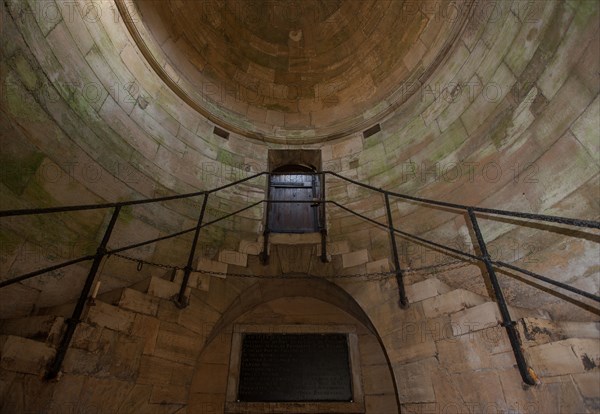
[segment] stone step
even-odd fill
[[[27,317],[7,319],[0,321],[0,334],[5,335],[17,336],[53,345],[57,345],[60,339],[65,326],[63,317],[51,315],[37,315]]]
[[[528,360],[532,367],[539,376],[552,376],[585,373],[594,370],[597,376],[599,374],[600,360],[600,340],[588,338],[570,338],[561,341],[551,342],[527,348],[525,351]],[[598,384],[598,377],[596,377],[596,384]]]
[[[132,312],[104,302],[96,300],[93,305],[88,307],[87,313],[83,319],[84,322],[93,326],[97,326],[104,327],[127,334],[132,332],[135,320],[136,313]]]
[[[0,338],[0,369],[13,372],[30,374],[41,376],[45,371],[46,367],[50,360],[55,354],[55,349],[49,345],[35,340],[12,335],[2,335]]]
[[[49,307],[39,308],[37,313],[38,315],[55,316],[59,316],[65,318],[69,318],[72,314],[76,304],[75,302],[66,303],[66,304]]]
[[[139,290],[128,288],[121,288],[98,296],[97,300],[125,309],[144,314],[155,316],[158,314],[159,298]]]
[[[317,232],[311,233],[269,233],[269,244],[286,244],[290,245],[307,244],[311,244],[313,245],[321,243],[321,234]]]
[[[406,286],[406,295],[410,303],[416,303],[435,296],[450,292],[453,289],[433,276],[432,278]]]
[[[451,323],[454,335],[461,335],[489,328],[500,324],[502,320],[497,304],[490,301],[454,313],[450,315]],[[523,318],[530,317],[549,320],[550,316],[547,312],[539,309],[529,309],[509,306],[509,311],[514,322]]]
[[[422,301],[422,304],[425,316],[429,318],[434,318],[445,314],[448,315],[483,304],[490,301],[490,299],[467,290],[463,289],[457,289],[444,293],[430,297]],[[444,290],[443,286],[440,290]]]
[[[584,322],[562,321],[553,321],[536,318],[528,317],[521,320],[518,326],[524,344],[528,346],[534,346],[557,341],[574,338],[600,339],[600,322]]]

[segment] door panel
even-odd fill
[[[317,222],[318,209],[312,206],[311,203],[271,203],[269,213],[269,227],[272,232],[287,232],[294,233],[311,232],[318,231]],[[270,199],[275,200],[287,200],[310,201],[315,197],[315,192],[314,177],[311,175],[295,174],[288,174],[284,175],[275,175],[271,177]]]

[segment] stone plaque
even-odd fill
[[[352,385],[347,336],[343,334],[262,334],[250,333],[243,336],[238,392],[238,400],[246,402],[332,402],[353,401]]]

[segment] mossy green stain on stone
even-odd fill
[[[0,174],[0,181],[15,194],[22,195],[29,182],[36,172],[44,159],[44,154],[39,152],[34,152],[20,158],[8,157],[0,154],[0,162],[2,166]]]
[[[244,164],[244,158],[241,156],[233,153],[224,149],[220,148],[217,155],[217,161],[235,168],[241,168]]]
[[[119,221],[124,222],[122,223],[128,224],[132,222],[135,217],[134,218],[133,210],[133,206],[129,205],[127,206],[123,206],[120,211],[119,214]]]
[[[549,22],[546,26],[545,32],[540,42],[539,50],[543,53],[540,54],[547,60],[554,54],[563,38],[564,32],[566,32],[568,25],[571,20],[573,12],[568,4],[563,2],[555,10]]]
[[[508,130],[514,126],[513,122],[512,113],[511,111],[505,111],[505,113],[495,119],[493,123],[488,130],[490,139],[493,143],[496,149],[500,149],[505,143],[506,139],[508,135]]]
[[[433,142],[434,150],[430,157],[431,162],[436,162],[441,160],[460,147],[464,143],[467,138],[467,133],[459,119],[440,136]]]
[[[597,0],[581,0],[576,6],[576,13],[574,17],[573,23],[579,26],[586,26],[590,21],[593,17],[597,17],[598,11],[600,4]]]
[[[31,95],[23,86],[13,73],[15,72],[10,72],[3,81],[4,85],[4,94],[3,98],[9,113],[18,118],[31,122],[37,122],[48,121],[48,117],[42,108],[37,103]]]
[[[39,80],[37,75],[34,70],[29,63],[22,54],[19,53],[14,57],[13,62],[14,67],[19,76],[28,90],[33,90],[37,88]]]

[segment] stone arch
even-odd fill
[[[200,381],[198,376],[199,368],[203,362],[210,361],[216,353],[221,353],[220,357],[224,357],[223,351],[229,359],[230,346],[227,342],[233,325],[262,306],[282,300],[295,300],[311,302],[319,302],[348,316],[359,324],[367,333],[373,337],[384,360],[393,392],[395,405],[400,413],[400,399],[398,393],[398,387],[389,356],[380,335],[368,315],[350,294],[333,282],[323,279],[260,280],[250,286],[234,299],[210,332],[196,362],[196,371],[190,390],[189,407],[199,404],[216,404],[216,401],[198,401],[194,395]],[[226,385],[221,382],[220,386]]]

